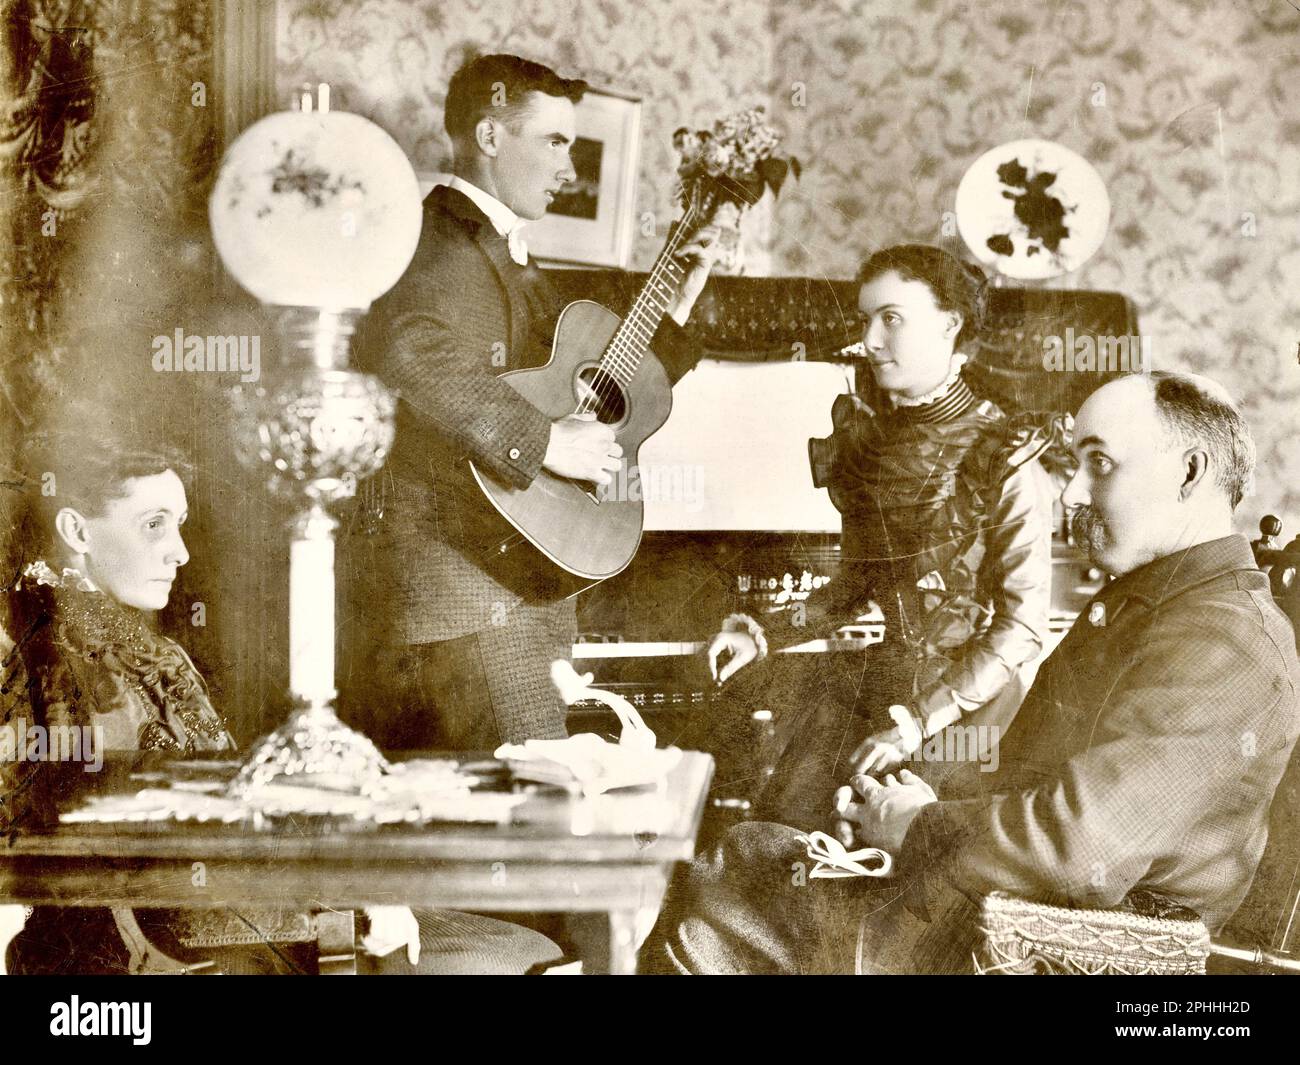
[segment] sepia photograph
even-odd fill
[[[171,982],[98,985],[80,977],[156,975],[1297,975],[1300,968],[1300,9],[1296,0],[717,0],[1,0],[0,218],[0,975],[36,975],[33,1038],[106,1035],[140,1046],[185,1012]],[[1249,1007],[1271,984],[1107,984],[1077,1006],[1082,1040],[1256,1039],[1285,1015]],[[888,981],[871,1008],[921,1017],[915,986]]]

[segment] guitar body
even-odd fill
[[[624,455],[616,480],[599,493],[592,485],[556,477],[543,469],[525,490],[504,486],[470,464],[477,483],[497,511],[549,561],[566,572],[587,581],[599,581],[620,573],[632,560],[642,537],[643,511],[638,455],[640,446],[664,424],[672,409],[671,383],[658,359],[648,351],[628,385],[620,384],[600,370],[601,359],[622,321],[616,314],[590,300],[569,303],[557,322],[551,358],[544,367],[507,372],[500,378],[552,420],[572,414],[592,388],[602,397],[595,407],[597,419],[613,426]]]

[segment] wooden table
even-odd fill
[[[660,906],[675,864],[692,858],[714,760],[704,753],[686,752],[660,795],[630,792],[582,800],[560,795],[532,796],[514,811],[511,824],[374,825],[321,819],[278,819],[264,825],[166,823],[62,824],[48,834],[20,834],[0,850],[0,902],[35,905],[198,908],[272,905],[355,910],[372,904],[475,911],[607,913],[612,973],[634,973],[636,966],[635,928],[638,914]],[[67,769],[68,806],[87,796],[142,787],[130,775],[141,767],[138,759],[106,762],[100,774],[84,774],[75,766],[49,768]]]

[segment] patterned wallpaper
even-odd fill
[[[1283,514],[1289,535],[1300,532],[1300,68],[1300,11],[1286,0],[1138,0],[1120,6],[1093,0],[971,2],[967,0],[740,0],[640,3],[617,0],[410,0],[280,0],[278,51],[281,98],[304,78],[328,79],[344,93],[345,104],[387,127],[422,168],[440,168],[448,150],[441,132],[442,93],[466,45],[515,51],[646,98],[639,209],[668,214],[672,128],[704,122],[731,108],[765,101],[807,167],[803,181],[788,186],[774,212],[747,221],[748,272],[848,277],[866,249],[905,239],[960,245],[941,231],[964,169],[984,150],[1004,141],[1032,135],[1062,142],[1094,162],[1112,198],[1111,233],[1093,261],[1053,286],[1119,290],[1134,298],[1158,367],[1192,369],[1213,375],[1244,399],[1260,448],[1259,489],[1240,514],[1247,531],[1266,509]],[[648,266],[659,241],[640,237],[632,265]]]
[[[450,146],[442,127],[446,85],[468,50],[513,52],[548,64],[566,76],[584,77],[597,87],[606,87],[643,97],[641,160],[636,214],[652,211],[659,220],[659,236],[636,235],[631,268],[648,269],[674,216],[671,179],[678,159],[671,145],[671,131],[682,125],[705,125],[728,111],[767,102],[765,84],[771,61],[771,14],[766,0],[678,0],[630,3],[625,0],[279,0],[278,96],[285,101],[302,81],[326,80],[342,95],[342,106],[371,118],[393,135],[419,170],[449,170]],[[766,266],[769,240],[764,216],[746,234],[750,265]]]
[[[1029,2],[776,0],[772,107],[808,172],[775,209],[774,273],[850,276],[863,250],[906,239],[961,245],[942,234],[943,213],[952,209],[957,185],[969,163],[993,145],[1027,136],[1058,141],[1092,161],[1106,183],[1112,202],[1111,230],[1099,253],[1076,273],[1051,283],[1055,286],[1120,290],[1134,300],[1157,367],[1211,374],[1244,400],[1260,451],[1259,488],[1239,513],[1242,527],[1254,535],[1259,516],[1270,509],[1285,516],[1288,538],[1300,531],[1300,10],[1283,0],[1166,0]],[[790,106],[798,83],[802,83],[806,107]]]

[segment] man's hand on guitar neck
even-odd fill
[[[687,242],[678,249],[675,257],[687,267],[687,274],[681,285],[676,301],[668,313],[678,325],[685,325],[695,304],[707,281],[713,265],[721,251],[720,230],[715,224],[701,227],[691,234]]]
[[[623,449],[616,441],[614,428],[598,421],[594,413],[571,415],[551,423],[550,438],[542,464],[544,469],[559,477],[588,482],[601,486],[611,483],[612,473],[618,470]]]

